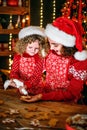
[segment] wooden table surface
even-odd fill
[[[0,89],[0,130],[5,130],[9,129],[14,130],[22,130],[22,129],[26,130],[47,130],[51,129],[53,130],[57,129],[58,130],[65,129],[66,119],[70,116],[72,116],[76,114],[87,114],[87,106],[83,105],[79,105],[70,103],[57,102],[47,101],[43,101],[32,103],[28,103],[20,101],[20,94],[16,91],[18,90],[11,88],[13,89],[8,89],[6,90]],[[38,126],[34,126],[30,124],[33,122],[35,123],[34,125],[36,125],[37,120],[40,124],[39,128]],[[21,129],[17,129],[18,128],[23,128]],[[9,123],[8,121],[9,119]],[[25,128],[26,126],[26,129]]]

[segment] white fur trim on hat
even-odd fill
[[[87,58],[87,51],[85,50],[84,50],[80,52],[76,52],[74,55],[75,59],[79,60],[80,61],[86,60]]]
[[[51,24],[48,24],[46,27],[45,32],[47,36],[48,37],[52,40],[58,43],[60,43],[65,46],[68,47],[73,47],[75,44],[75,40],[76,40],[75,36],[70,35],[66,33],[61,30],[60,30],[56,27]]]
[[[26,27],[20,30],[19,35],[18,34],[19,39],[23,38],[27,36],[35,34],[40,35],[44,37],[46,36],[44,32],[44,29],[38,26],[28,26],[30,27]]]

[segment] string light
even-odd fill
[[[40,27],[43,27],[43,0],[40,0]]]
[[[9,55],[9,70],[11,70],[11,66],[13,61],[12,59],[12,55]]]
[[[56,17],[56,0],[53,0],[53,21]]]
[[[43,27],[43,0],[40,0],[40,27]],[[53,5],[52,3],[53,8],[52,19],[55,20],[56,16],[56,0],[53,0]]]
[[[10,33],[9,36],[9,51],[12,51],[11,40],[12,42],[12,33]],[[11,65],[12,61],[11,63],[12,59],[12,55],[9,55],[9,70],[11,69]]]
[[[12,33],[10,33],[9,36],[9,51],[12,51],[11,40],[12,42]],[[11,70],[11,67],[12,55],[9,55],[9,70]],[[10,15],[10,21],[9,26],[10,24],[9,28],[13,29],[12,24],[12,15]]]

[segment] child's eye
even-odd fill
[[[55,45],[55,47],[58,47],[58,45]]]
[[[39,50],[39,48],[36,48],[36,50]]]
[[[29,47],[30,50],[32,47]]]

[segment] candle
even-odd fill
[[[29,26],[30,25],[29,16],[30,15],[26,15],[26,26]]]
[[[25,19],[23,17],[22,22],[22,28],[25,27]]]

